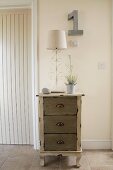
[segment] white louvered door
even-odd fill
[[[32,79],[31,76],[31,9],[17,9],[15,10],[0,10],[0,144],[33,144],[33,123],[32,114],[31,101],[32,103],[31,94],[31,84]]]

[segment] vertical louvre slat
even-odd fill
[[[16,35],[15,20],[15,13],[14,15],[14,69],[15,75],[14,79],[15,85],[15,93],[14,91],[15,95],[15,115],[14,113],[15,117],[14,115],[15,119],[15,144],[18,144],[19,139],[18,138],[18,124],[17,109],[17,85],[16,81],[17,75],[16,76],[17,71],[16,67],[17,69],[17,62],[16,64],[17,59],[16,52]]]
[[[28,20],[27,18],[28,23],[27,21],[29,29],[28,29],[28,37],[27,35],[28,39],[28,44],[27,49],[28,47],[27,51],[28,49],[28,72],[27,70],[28,74],[28,78],[27,76],[28,82],[28,89],[27,87],[28,91],[27,93],[28,95],[28,110],[29,118],[30,130],[29,134],[30,132],[30,137],[29,135],[30,139],[30,144],[33,144],[33,122],[32,124],[33,120],[33,117],[31,113],[32,113],[32,104],[31,106],[32,100],[31,95],[32,89],[31,82],[32,82],[31,63],[32,63],[31,58],[31,36],[30,37],[29,35],[31,35],[31,15],[29,13],[28,16]]]
[[[14,14],[11,14],[11,70],[12,84],[12,109],[13,107],[12,116],[13,129],[14,133],[14,143],[16,143],[17,139],[17,133],[16,126],[17,128],[16,121],[16,108],[15,93],[15,85],[16,87],[15,82],[15,60],[14,56],[15,58],[14,53],[15,50],[14,45]]]
[[[7,20],[6,19],[6,15],[4,15],[3,18],[3,91],[4,107],[4,118],[5,128],[6,140],[6,144],[7,144],[11,143],[9,141],[9,130],[8,115],[8,109],[7,94],[7,43],[6,45],[7,39],[6,24]]]
[[[1,88],[1,121],[2,125],[1,123],[2,127],[2,135],[3,133],[2,143],[6,143],[6,129],[5,125],[6,125],[4,117],[5,117],[5,113],[4,100],[4,73],[3,58],[3,16],[1,16],[1,46],[2,44],[1,49],[1,61],[2,59],[1,63],[2,77],[1,76],[2,81]]]
[[[7,62],[8,70],[8,74],[7,72],[8,76],[8,95],[9,111],[9,120],[10,132],[9,130],[10,134],[10,143],[13,144],[15,143],[14,136],[14,129],[13,114],[13,110],[12,95],[12,71],[11,73],[12,69],[11,71],[12,67],[12,63],[11,52],[11,37],[12,39],[11,34],[11,16],[9,13],[7,16],[7,50],[8,64]]]
[[[10,88],[11,90],[10,75],[10,15],[7,15],[6,30],[7,39],[6,37],[7,41],[6,42],[7,46],[6,44],[6,49],[7,53],[6,51],[7,55],[7,100],[8,114],[7,112],[8,116],[8,124],[9,126],[8,125],[9,131],[9,140],[11,145],[11,137],[13,137],[11,134],[11,127],[10,118],[10,114],[12,110],[10,109],[12,109],[11,104],[11,93]]]
[[[26,142],[28,145],[29,141],[29,124],[28,120],[29,120],[28,114],[28,110],[27,103],[28,102],[27,99],[27,85],[28,83],[27,76],[28,78],[27,73],[27,66],[28,68],[27,63],[28,63],[27,60],[28,62],[27,49],[27,40],[28,42],[27,37],[27,16],[28,15],[24,14],[24,77],[26,77],[26,81],[24,81],[24,94],[25,98],[24,99],[24,113],[26,113],[25,116],[25,126],[26,138]]]
[[[8,104],[9,108],[9,124],[10,130],[9,128],[10,139],[10,143],[13,144],[14,142],[14,136],[13,125],[13,121],[12,121],[13,119],[12,114],[13,110],[12,103],[12,82],[11,67],[12,69],[11,65],[12,67],[11,58],[11,42],[10,44],[11,40],[11,17],[9,13],[7,16],[7,57],[8,61],[7,66],[8,73],[7,71],[8,79],[8,100],[9,106]]]
[[[20,64],[20,60],[19,57],[20,59],[19,46],[19,16],[17,13],[15,16],[15,43],[16,41],[15,45],[15,49],[16,61],[16,88],[17,104],[17,115],[18,123],[17,127],[18,131],[18,144],[22,144],[22,140],[21,136],[22,134],[21,119],[21,103],[20,99],[21,101],[20,94],[20,90],[19,86],[21,83],[19,81],[20,73],[19,69],[20,71],[20,66],[19,62]]]
[[[24,123],[25,127],[25,141],[27,144],[27,117],[26,102],[27,102],[26,99],[26,83],[25,78],[27,74],[26,71],[26,59],[27,61],[26,54],[26,19],[24,13],[23,15],[23,84],[24,88],[23,86],[24,90],[24,119],[25,125]]]
[[[28,10],[13,11],[10,10],[3,12],[3,9],[0,13],[0,81],[1,85],[0,98],[0,144],[33,144],[33,123],[32,119],[31,98],[31,35],[31,15]]]
[[[29,41],[28,36],[31,34],[28,34],[28,30],[30,29],[27,29],[28,25],[28,17],[30,19],[28,15],[26,15],[26,49],[27,63],[27,84],[26,91],[27,103],[26,108],[27,106],[28,118],[27,116],[28,120],[27,118],[28,128],[29,126],[28,131],[28,140],[29,144],[31,144],[30,139],[31,134],[30,133],[30,126],[31,128],[30,124],[29,119],[30,121],[29,110],[29,104],[28,91],[29,80],[28,79],[28,68],[29,70],[28,66],[28,62],[29,58],[28,53],[28,47]]]
[[[21,84],[20,88],[21,100],[21,106],[22,120],[21,125],[22,123],[22,134],[23,144],[27,143],[26,142],[26,138],[25,125],[25,120],[24,105],[24,99],[25,101],[24,96],[24,41],[23,43],[24,39],[24,31],[23,33],[24,29],[23,31],[24,25],[23,23],[24,19],[23,15],[24,14],[20,15],[20,72],[21,70],[20,75],[20,80]]]
[[[3,83],[2,68],[2,17],[0,14],[0,82],[1,86],[0,84],[1,89],[0,92],[0,143],[3,144],[3,126],[2,128],[3,121],[2,117],[3,113],[2,115],[3,111]]]
[[[20,19],[20,14],[18,19],[19,21],[18,20],[19,28],[18,26],[19,30],[19,33],[18,31],[19,35],[19,39],[18,43],[19,41],[18,47],[19,45],[19,89],[20,103],[20,123],[21,135],[20,137],[22,145],[23,143],[23,133],[22,120],[22,105],[21,96],[22,98],[21,91],[21,66],[20,68],[21,64],[21,52],[20,52],[21,50],[20,43],[21,45],[20,40],[21,42],[20,34],[21,36],[20,31],[21,30],[20,27],[21,22]]]
[[[15,136],[14,121],[14,110],[15,112],[14,107],[15,109],[14,105],[13,100],[14,102],[13,93],[13,89],[14,91],[13,87],[13,83],[14,85],[13,80],[13,53],[12,55],[13,51],[14,43],[13,44],[14,38],[13,34],[14,28],[14,15],[11,15],[10,13],[10,29],[9,27],[10,31],[10,74],[11,80],[10,78],[11,84],[11,110],[10,114],[11,112],[10,116],[10,120],[12,127],[12,135],[13,133],[12,143],[13,141],[15,145]]]

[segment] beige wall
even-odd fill
[[[85,96],[83,99],[82,116],[82,140],[111,140],[111,0],[40,0],[39,9],[39,54],[40,62],[39,60],[40,68],[40,90],[44,87],[49,87],[51,83],[49,79],[49,74],[51,65],[50,56],[54,54],[46,49],[46,43],[48,30],[55,29],[63,29],[67,32],[71,27],[71,23],[67,20],[67,16],[72,10],[79,9],[79,28],[84,30],[84,36],[67,37],[68,43],[70,39],[71,40],[76,40],[80,43],[78,47],[72,47],[68,46],[68,49],[62,53],[64,64],[68,54],[71,54],[74,67],[74,71],[78,76],[78,87],[84,92]],[[98,68],[99,63],[103,65],[104,68]],[[63,82],[62,87],[65,86]]]

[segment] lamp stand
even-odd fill
[[[58,90],[58,49],[56,49],[55,52],[56,56],[55,61],[56,66],[55,64],[55,90],[52,90],[51,93],[64,93],[65,91]]]

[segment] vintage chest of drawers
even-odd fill
[[[58,155],[67,156],[71,155],[76,156],[76,167],[79,167],[79,161],[81,157],[81,151],[82,153],[81,144],[81,98],[83,94],[79,93],[75,95],[61,94],[54,94],[50,93],[52,94],[40,94],[39,97],[39,115],[40,145],[40,163],[43,167],[44,165],[44,159],[46,155]]]

